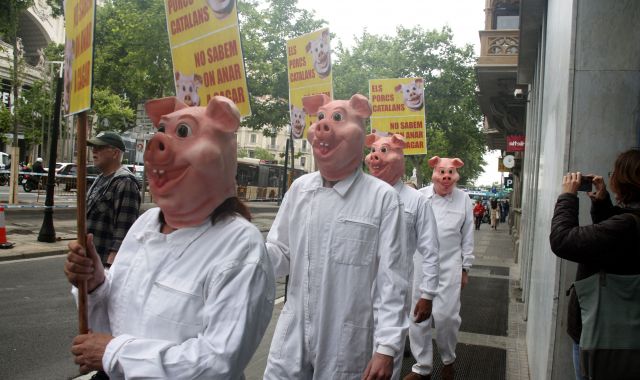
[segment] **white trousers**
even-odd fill
[[[421,281],[421,273],[418,258],[414,256],[414,279],[411,299],[409,336],[411,351],[417,362],[412,368],[413,372],[423,375],[431,374],[433,367],[433,329],[431,325],[435,326],[436,334],[435,339],[444,365],[452,364],[456,358],[455,352],[461,320],[460,313],[460,295],[461,267],[457,268],[449,268],[445,269],[441,267],[438,292],[433,300],[432,317],[418,324],[413,321],[413,310],[420,296],[419,286]]]

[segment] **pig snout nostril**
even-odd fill
[[[329,132],[330,129],[328,125],[326,124],[325,123],[322,127],[325,132]]]
[[[164,151],[165,147],[163,143],[161,141],[158,145],[159,150]]]

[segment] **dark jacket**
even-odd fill
[[[122,166],[112,176],[106,177],[100,175],[94,182],[87,193],[87,231],[93,234],[95,247],[103,262],[106,263],[110,251],[118,251],[127,232],[138,216],[141,199],[138,183],[134,175]]]
[[[592,202],[591,215],[594,224],[585,226],[579,226],[578,219],[579,205],[577,195],[565,193],[560,195],[557,201],[552,222],[550,238],[551,249],[558,257],[578,263],[576,280],[581,280],[601,271],[609,273],[626,275],[635,274],[640,274],[640,240],[638,223],[632,213],[640,216],[640,209],[615,207],[608,196],[605,200]],[[572,290],[569,303],[567,327],[567,332],[575,342],[579,343],[582,325],[579,306],[575,291]]]

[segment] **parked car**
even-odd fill
[[[56,175],[57,182],[60,186],[64,186],[64,191],[71,191],[71,189],[77,188],[77,164],[71,163],[63,167],[58,171]],[[87,165],[87,187],[89,187],[95,180],[99,174],[98,169],[92,165]]]
[[[55,166],[55,170],[56,174],[59,174],[61,170],[62,170],[66,167],[70,165],[74,165],[73,163],[61,162],[57,162]]]

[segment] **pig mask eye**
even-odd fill
[[[336,112],[332,114],[332,118],[334,121],[338,121],[338,122],[343,120],[343,115],[341,114],[342,113]]]
[[[317,115],[318,120],[322,120],[326,117],[325,116],[324,112],[319,112]]]
[[[384,146],[380,148],[380,152],[382,153],[386,153],[387,151],[387,147]]]
[[[157,132],[165,133],[165,129],[166,129],[165,125],[161,123],[161,124],[158,125]]]
[[[182,123],[177,126],[176,131],[176,135],[181,138],[185,138],[191,136],[192,132],[191,127],[186,124]]]

